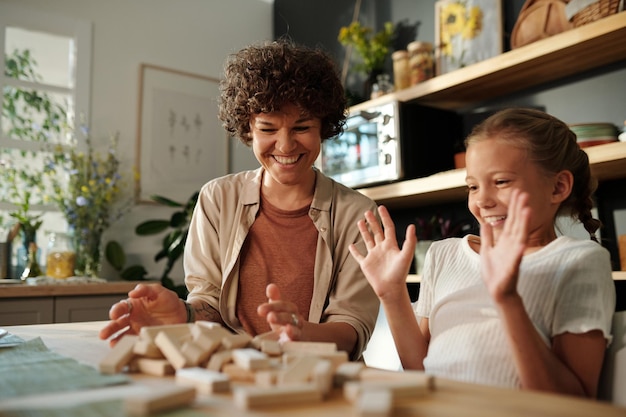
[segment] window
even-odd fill
[[[0,85],[2,93],[2,113],[0,119],[0,199],[0,233],[8,233],[8,226],[15,221],[7,215],[26,205],[29,211],[47,216],[57,209],[45,203],[45,182],[41,181],[47,149],[56,144],[63,144],[68,135],[73,135],[73,130],[79,128],[76,118],[89,122],[89,97],[91,65],[91,23],[37,10],[0,4],[0,67],[4,69],[0,74]],[[5,240],[6,235],[0,235],[0,241]]]

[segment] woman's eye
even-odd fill
[[[467,188],[468,192],[471,192],[477,190],[478,187],[474,185],[468,185]]]
[[[499,179],[501,180],[496,180],[496,185],[505,185],[511,182],[509,180]]]
[[[311,127],[307,126],[297,126],[299,127],[295,127],[294,130],[298,132],[304,132],[306,131]]]

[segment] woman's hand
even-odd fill
[[[269,284],[266,288],[266,295],[269,301],[260,305],[257,309],[258,315],[265,317],[273,332],[281,333],[281,336],[293,341],[301,340],[302,338],[305,322],[294,303],[287,301],[281,299],[281,295],[278,287],[274,284]]]
[[[527,245],[529,230],[530,209],[527,205],[529,195],[518,190],[512,190],[506,221],[495,243],[493,229],[490,224],[481,222],[481,246],[480,250],[481,274],[488,290],[495,302],[499,302],[512,295],[517,296],[517,284],[520,264]]]
[[[358,227],[368,252],[364,257],[352,243],[349,248],[351,254],[359,264],[365,276],[378,297],[383,301],[387,296],[399,293],[406,293],[406,280],[414,254],[417,239],[414,225],[407,226],[405,242],[400,250],[396,238],[395,226],[385,206],[379,206],[378,211],[382,221],[382,228],[372,211],[365,212],[365,220],[358,221]]]
[[[105,340],[113,336],[110,342],[111,346],[115,345],[120,338],[127,334],[138,334],[142,327],[159,325],[183,323],[186,321],[186,310],[184,304],[175,292],[169,290],[158,284],[139,284],[128,293],[128,298],[113,305],[109,312],[110,321],[99,333],[99,338]]]

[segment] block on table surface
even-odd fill
[[[206,394],[210,394],[218,392],[226,392],[230,390],[230,381],[227,375],[219,372],[197,367],[177,369],[175,379],[176,383],[181,385],[194,386],[198,393]]]
[[[125,365],[126,365],[130,362],[134,355],[134,346],[138,339],[139,341],[139,336],[135,335],[125,335],[115,344],[104,358],[99,362],[99,369],[101,373],[112,374],[121,372]]]
[[[421,381],[399,380],[382,380],[380,381],[350,381],[345,383],[343,387],[344,398],[353,403],[358,399],[363,392],[374,390],[387,390],[391,392],[394,401],[406,398],[415,398],[426,394],[430,391],[430,387]]]
[[[252,337],[248,334],[230,334],[223,337],[221,341],[222,346],[226,349],[231,349],[229,350],[235,349],[244,348],[248,346],[252,340]]]
[[[189,340],[182,345],[180,349],[182,354],[187,358],[186,366],[196,366],[200,364],[208,361],[214,350],[208,350],[193,340]]]
[[[178,408],[182,408],[191,405],[196,396],[196,391],[194,387],[171,384],[172,385],[166,385],[150,387],[149,391],[129,396],[124,399],[123,407],[126,413],[132,416],[146,416],[164,411],[172,410]]]
[[[278,375],[278,385],[282,385],[306,382],[310,380],[314,368],[321,359],[315,356],[306,356],[302,355],[302,356],[297,357],[288,364]]]
[[[367,368],[365,364],[361,362],[348,362],[348,361],[338,365],[335,369],[334,374],[334,384],[337,386],[342,386],[345,382],[350,381],[359,380],[361,372]]]
[[[144,357],[157,359],[160,358],[164,358],[163,354],[158,347],[154,342],[147,339],[143,339],[139,338],[134,346],[134,354]]]
[[[320,359],[315,365],[312,370],[310,380],[317,386],[319,391],[326,397],[331,391],[333,387],[333,382],[334,378],[333,367],[332,363],[328,360]]]
[[[180,369],[189,365],[189,360],[182,351],[182,346],[179,340],[169,332],[163,331],[158,333],[154,339],[154,341],[166,358],[175,369]]]
[[[234,402],[237,408],[244,410],[260,407],[279,405],[299,404],[305,402],[320,402],[323,398],[321,393],[314,384],[295,384],[287,386],[262,387],[254,386],[241,386],[234,388],[233,395]]]
[[[372,389],[361,392],[355,404],[355,414],[359,417],[388,417],[392,415],[393,405],[393,401],[392,392],[387,389]]]
[[[240,367],[250,371],[254,371],[264,369],[268,369],[270,366],[270,362],[268,357],[265,353],[253,348],[232,349],[232,361]]]
[[[135,358],[133,362],[134,362],[135,367],[139,372],[155,376],[160,376],[173,375],[175,371],[174,367],[170,363],[167,359],[143,358]]]
[[[298,353],[310,355],[319,354],[329,354],[337,352],[337,346],[335,343],[327,342],[313,342],[291,341],[288,341],[281,343],[282,351],[288,353]]]
[[[153,326],[145,326],[140,329],[139,335],[142,340],[146,340],[153,343],[157,335],[161,332],[166,332],[173,338],[181,339],[181,344],[183,340],[191,335],[191,329],[194,324],[188,323],[184,323],[180,324],[165,325]]]
[[[224,351],[219,351],[215,353],[211,356],[207,365],[207,369],[217,371],[221,371],[224,365],[232,362],[232,350],[222,350]]]

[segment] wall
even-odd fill
[[[138,95],[138,69],[140,63],[148,63],[217,78],[221,76],[224,59],[229,54],[252,42],[272,38],[272,2],[265,0],[4,0],[0,0],[0,14],[3,5],[7,4],[46,11],[93,22],[91,110],[91,130],[94,140],[108,137],[109,132],[120,131],[119,151],[125,168],[131,172],[135,161]],[[156,265],[152,259],[160,247],[160,238],[134,236],[134,227],[144,220],[168,218],[172,210],[146,205],[137,205],[107,232],[105,239],[115,239],[121,242],[130,257],[128,264],[140,263],[147,267],[152,277],[159,277],[164,266],[162,262]],[[235,146],[237,155],[230,165],[237,170],[250,166],[249,150],[242,146]],[[49,221],[43,228],[52,229],[58,227],[58,219]],[[182,264],[172,277],[182,282]],[[110,278],[117,275],[105,265],[105,275]]]

